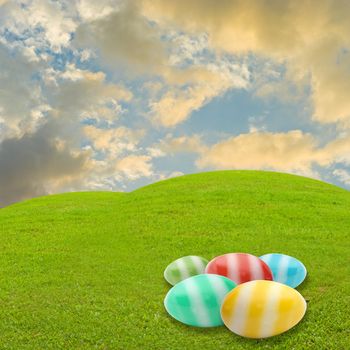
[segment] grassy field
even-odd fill
[[[248,171],[220,171],[186,176],[163,181],[129,193],[75,193],[42,197],[0,209],[0,349],[182,349],[291,349],[350,349],[349,318],[350,293],[349,274],[350,192],[322,182],[301,177],[270,172]],[[163,271],[169,262],[184,255],[199,255],[209,259],[226,252],[247,252],[257,255],[278,251],[299,258],[308,268],[308,278],[298,289],[308,301],[308,312],[300,324],[285,334],[264,340],[250,340],[236,336],[224,327],[201,329],[184,326],[167,315],[163,306],[163,299],[170,286],[163,280]]]

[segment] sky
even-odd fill
[[[346,0],[270,1],[220,0],[125,0],[60,0],[0,0],[0,207],[32,197],[71,191],[130,191],[145,185],[183,174],[226,169],[257,169],[291,173],[318,179],[350,189],[350,2]]]

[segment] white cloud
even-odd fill
[[[42,0],[34,0],[30,1],[25,1],[21,2],[13,1],[7,3],[2,14],[0,12],[0,31],[5,28],[12,33],[19,36],[24,39],[21,44],[26,46],[40,48],[47,47],[56,52],[60,52],[63,47],[69,46],[72,33],[75,31],[77,24],[74,14],[69,11],[70,9],[69,3]]]
[[[189,82],[184,86],[170,86],[164,94],[157,100],[151,101],[149,105],[151,119],[157,124],[167,127],[173,127],[186,120],[190,116],[192,112],[200,109],[214,98],[223,94],[232,88],[245,88],[248,86],[249,74],[247,67],[243,64],[233,64],[229,65],[224,63],[222,65],[218,64],[208,64],[196,70],[187,69],[183,73],[188,73],[187,78]]]
[[[101,0],[97,1],[93,0],[77,0],[77,6],[78,12],[81,18],[85,21],[91,21],[103,18],[114,12],[118,5],[119,1],[111,0]]]
[[[154,145],[155,148],[160,150],[163,154],[186,153],[186,152],[201,153],[206,152],[207,148],[202,141],[200,136],[198,135],[187,136],[173,137],[172,134],[167,134],[166,137],[157,144]]]
[[[129,128],[123,127],[104,129],[100,129],[93,126],[85,126],[84,131],[86,135],[92,142],[94,149],[98,151],[102,151],[107,153],[109,157],[114,157],[126,151],[132,152],[137,150],[137,146],[141,138],[144,136],[145,132],[144,130],[134,130]]]
[[[202,154],[197,163],[200,168],[211,167],[218,169],[272,169],[282,171],[296,172],[308,175],[312,174],[311,166],[314,159],[316,148],[316,142],[312,135],[308,134],[304,134],[300,131],[296,130],[284,133],[255,132],[247,134],[243,134],[220,142],[210,147],[207,151]]]
[[[47,80],[52,82],[58,87],[53,86],[50,98],[51,105],[58,113],[70,118],[75,118],[79,119],[88,116],[97,119],[104,119],[108,121],[117,117],[121,110],[117,101],[130,101],[132,97],[132,93],[122,86],[112,83],[106,82],[106,75],[102,72],[91,72],[87,70],[82,70],[69,65],[67,70],[62,73],[58,73],[54,71],[52,76],[48,75]]]
[[[334,140],[323,146],[320,146],[317,140],[313,135],[297,130],[293,130],[288,132],[274,133],[266,131],[254,131],[222,140],[212,145],[206,145],[198,135],[176,137],[168,136],[155,146],[167,154],[187,152],[199,154],[196,163],[199,169],[250,169],[275,170],[285,172],[290,172],[313,177],[317,177],[321,176],[314,170],[314,165],[318,165],[322,167],[329,167],[335,164],[350,165],[350,156],[348,151],[350,148],[350,138],[347,134]]]
[[[118,160],[116,164],[115,169],[120,172],[129,179],[135,180],[141,177],[149,177],[153,175],[153,169],[151,161],[152,157],[145,155],[130,155]]]
[[[34,0],[28,8],[28,24],[32,27],[37,28],[41,26],[45,29],[45,36],[54,51],[59,51],[62,46],[67,46],[71,38],[71,33],[75,31],[77,25],[74,20],[65,13],[59,2],[54,2],[42,0]]]
[[[339,179],[339,181],[345,184],[346,185],[350,186],[350,172],[344,169],[335,169],[332,173],[335,177]]]

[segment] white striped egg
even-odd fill
[[[225,296],[221,309],[221,314],[224,324],[233,332],[238,335],[250,338],[267,338],[287,331],[298,323],[303,317],[306,311],[307,305],[304,299],[300,293],[294,289],[286,285],[274,281],[258,280],[242,283]]]
[[[164,301],[164,305],[167,311],[172,317],[181,322],[188,325],[200,327],[213,327],[223,325],[220,312],[222,302],[226,296],[236,285],[233,281],[223,276],[212,274],[201,274],[186,279],[176,284],[167,294]]]
[[[307,273],[306,268],[302,262],[295,258],[284,254],[272,253],[261,256],[260,259],[266,263],[269,267],[272,272],[274,281],[282,283],[287,285],[293,288],[295,288],[303,282],[306,277]]]
[[[185,279],[199,274],[203,274],[205,270],[206,266],[208,262],[205,258],[198,256],[186,256],[178,259],[169,264],[166,268],[164,272],[164,277],[169,284],[174,285],[181,281]]]

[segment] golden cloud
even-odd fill
[[[317,177],[312,168],[313,165],[328,166],[336,162],[350,163],[350,157],[348,151],[350,148],[350,137],[345,137],[331,142],[320,148],[313,135],[296,130],[285,133],[255,132],[241,135],[225,140],[214,145],[201,155],[197,162],[198,168],[211,167],[218,169],[269,169],[287,172],[292,172],[310,176]]]
[[[350,7],[350,2],[346,1],[316,0],[297,2],[291,0],[283,1],[260,1],[224,0],[219,3],[212,0],[173,1],[153,0],[143,0],[143,11],[147,16],[163,26],[173,26],[192,33],[204,32],[208,34],[210,44],[215,49],[243,55],[251,53],[272,59],[280,63],[286,63],[287,71],[287,78],[303,84],[306,77],[310,77],[314,110],[313,118],[321,123],[337,122],[346,128],[350,123],[350,104],[348,94],[350,87],[350,23],[349,19]]]
[[[318,143],[314,136],[308,133],[304,133],[299,130],[293,130],[285,133],[277,133],[258,131],[243,134],[223,140],[215,144],[209,146],[204,144],[200,137],[197,135],[172,138],[171,135],[165,138],[157,147],[162,150],[170,154],[182,152],[190,152],[197,153],[199,157],[196,162],[198,168],[221,169],[238,169],[275,170],[285,172],[290,172],[318,178],[318,174],[312,169],[315,164],[326,167],[334,163],[339,162],[346,164],[350,164],[350,156],[348,151],[350,148],[350,136],[348,135],[332,141],[322,147]]]
[[[129,155],[117,161],[115,169],[128,178],[133,180],[137,179],[141,177],[148,177],[153,175],[152,165],[151,161],[152,157],[145,155]]]
[[[281,171],[293,171],[305,174],[311,174],[310,166],[315,157],[316,145],[314,138],[309,134],[304,134],[300,131],[297,130],[284,133],[254,132],[233,137],[218,143],[209,148],[206,152],[201,154],[201,156],[197,162],[198,168],[212,167],[216,169],[273,169]]]

